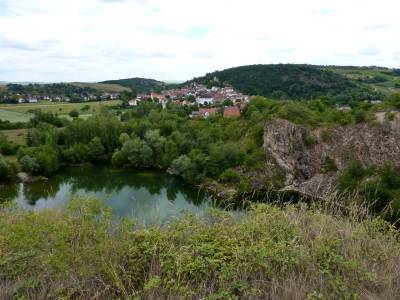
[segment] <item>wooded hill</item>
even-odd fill
[[[251,95],[259,95],[277,99],[301,99],[328,98],[338,102],[347,102],[353,100],[374,100],[381,99],[387,94],[400,88],[399,70],[395,70],[376,67],[348,67],[326,66],[303,65],[289,64],[274,64],[270,65],[255,65],[243,66],[209,73],[202,77],[196,78],[189,82],[203,83],[209,86],[216,85],[224,86],[231,85],[243,93]]]
[[[100,83],[105,84],[117,84],[124,87],[129,88],[137,93],[147,93],[153,91],[157,92],[167,88],[168,85],[166,83],[152,79],[138,78],[127,78],[129,79],[110,80],[102,82]]]

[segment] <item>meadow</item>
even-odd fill
[[[12,129],[10,130],[0,130],[0,133],[4,135],[9,141],[14,143],[18,145],[25,145],[26,143],[28,131],[28,129]]]
[[[56,113],[59,115],[68,115],[72,110],[76,110],[87,117],[91,116],[93,113],[100,112],[103,108],[107,108],[115,106],[120,104],[120,100],[113,100],[109,101],[92,102],[78,103],[67,103],[43,102],[35,104],[0,104],[0,120],[3,120],[13,122],[27,122],[32,116],[31,111],[40,109],[44,112],[49,112]],[[90,107],[84,112],[80,111],[86,106]]]

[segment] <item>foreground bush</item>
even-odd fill
[[[140,228],[125,219],[117,223],[111,216],[111,212],[97,201],[90,199],[73,199],[66,211],[27,212],[6,208],[0,212],[0,299],[21,297],[25,299],[62,298],[85,299],[90,298],[105,299],[269,299],[393,299],[400,296],[400,244],[398,232],[386,222],[378,219],[365,219],[361,221],[354,221],[333,214],[329,215],[317,209],[308,210],[303,207],[288,206],[283,208],[266,205],[255,206],[250,212],[239,216],[213,211],[203,220],[193,216],[183,216],[175,222],[162,228]]]

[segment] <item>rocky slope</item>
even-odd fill
[[[312,128],[296,125],[288,121],[280,119],[275,119],[266,123],[264,131],[264,148],[266,152],[270,171],[284,173],[284,190],[295,191],[310,195],[324,198],[328,194],[336,191],[336,180],[338,175],[348,164],[352,160],[358,160],[366,166],[373,165],[382,165],[386,163],[395,163],[400,164],[400,118],[398,114],[388,113],[379,113],[377,117],[377,121],[371,124],[361,124],[346,126]]]

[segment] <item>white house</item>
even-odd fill
[[[129,106],[136,106],[140,103],[140,99],[133,99],[128,101]]]
[[[214,100],[213,98],[197,98],[196,101],[199,105],[213,104]]]

